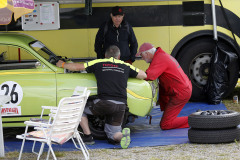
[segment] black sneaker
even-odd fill
[[[115,140],[108,138],[107,139],[108,143],[115,145],[119,145],[121,143],[116,141]]]
[[[81,134],[81,137],[83,141],[86,145],[91,145],[95,144],[95,142],[91,134],[89,135]]]

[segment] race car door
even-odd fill
[[[4,127],[19,126],[23,126],[23,121],[27,120],[31,117],[38,117],[41,113],[41,106],[56,106],[56,85],[55,72],[53,71],[47,66],[40,62],[34,57],[30,54],[24,50],[13,46],[6,46],[0,45],[0,50],[4,50],[1,55],[0,60],[0,95],[7,95],[11,96],[11,101],[2,107],[3,125]],[[16,53],[19,53],[19,55],[12,55]],[[18,50],[18,52],[15,51]],[[15,58],[18,57],[18,59]]]

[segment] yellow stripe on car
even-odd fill
[[[135,97],[139,99],[146,99],[144,100],[148,99],[152,99],[150,98],[143,97],[139,95],[128,89],[127,88],[127,93],[128,93]]]

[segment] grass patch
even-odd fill
[[[64,157],[65,155],[65,153],[61,151],[58,151],[54,152],[57,158],[58,157]]]
[[[7,158],[8,157],[18,157],[19,156],[19,152],[17,151],[13,151],[15,152],[9,152],[5,154]]]
[[[226,156],[227,154],[222,153],[220,154],[218,155],[220,156]]]
[[[104,154],[102,153],[107,154],[111,153],[111,150],[107,149],[100,149],[98,150],[90,150],[90,153],[92,151],[97,153],[101,153]]]
[[[16,160],[19,155],[19,152],[15,151],[13,152],[11,152],[5,153],[5,157],[0,157],[1,160],[5,159],[4,160],[7,158],[7,159],[12,158],[16,158]]]
[[[172,151],[176,148],[174,147],[169,147],[164,149],[166,151]]]
[[[156,157],[152,157],[148,160],[161,160],[161,159]]]
[[[234,91],[227,97],[226,96],[225,100],[232,100],[234,95],[238,95],[239,99],[240,97],[240,87],[238,86],[239,87],[235,87]]]
[[[240,102],[238,102],[238,104],[233,103],[233,97],[234,95],[238,95],[239,99],[240,97],[240,87],[236,87],[232,93],[222,101],[224,105],[225,105],[228,110],[232,110],[235,111],[240,112]]]

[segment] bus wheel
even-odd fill
[[[207,38],[203,38],[191,42],[187,44],[184,48],[182,48],[177,57],[177,59],[179,63],[184,71],[188,76],[192,83],[193,89],[191,99],[191,101],[202,101],[206,100],[206,97],[204,92],[203,89],[207,82],[209,72],[210,60],[215,46],[215,42],[211,39]],[[231,93],[231,92],[235,87],[238,79],[239,71],[239,65],[237,60],[233,65],[232,63],[232,68],[229,74],[229,86],[227,90],[225,91],[224,96],[225,97]],[[224,43],[220,41],[219,42],[220,45],[225,47],[228,50],[234,52],[233,49]]]

